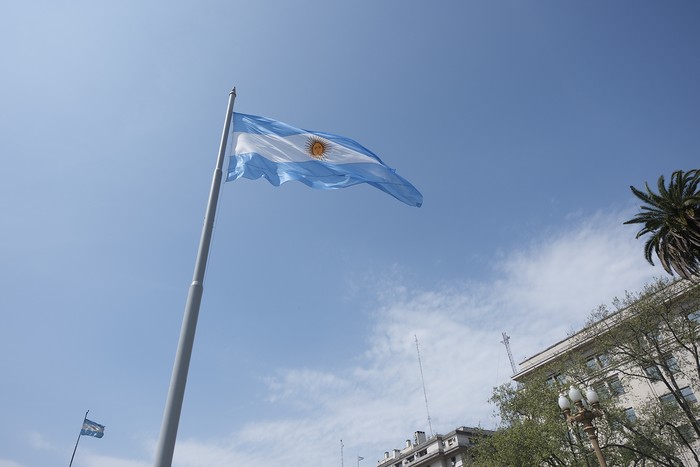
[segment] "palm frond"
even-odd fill
[[[623,224],[642,224],[635,238],[649,235],[643,249],[646,260],[653,265],[653,256],[655,255],[666,272],[670,274],[693,280],[700,280],[700,169],[694,169],[684,172],[680,170],[673,172],[667,184],[663,174],[657,179],[657,192],[654,192],[646,182],[642,191],[631,185],[631,192],[644,203],[637,214],[631,219],[627,220]]]

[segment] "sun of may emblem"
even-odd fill
[[[322,160],[326,159],[328,152],[330,148],[330,143],[327,141],[315,136],[308,137],[306,144],[306,149],[308,154],[312,157],[318,160]]]

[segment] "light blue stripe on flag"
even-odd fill
[[[104,432],[105,426],[99,424],[88,419],[85,419],[80,434],[87,436],[92,436],[97,438],[101,438],[104,436]]]
[[[322,132],[299,129],[283,123],[263,117],[234,113],[233,135],[234,153],[231,157],[226,180],[231,181],[241,177],[251,179],[266,178],[274,187],[291,180],[297,180],[311,187],[319,189],[338,189],[361,183],[367,183],[393,196],[408,205],[420,207],[422,203],[422,196],[414,186],[381,161],[376,155],[352,139]]]

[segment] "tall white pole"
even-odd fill
[[[217,204],[222,181],[223,165],[235,98],[236,92],[234,87],[229,94],[229,98],[216,166],[214,172],[193,276],[193,280],[189,289],[182,326],[161,427],[160,437],[155,462],[155,467],[171,467],[183,401],[187,377],[203,290],[203,282],[212,235]]]

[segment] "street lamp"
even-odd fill
[[[573,426],[575,422],[581,424],[583,429],[586,433],[593,448],[596,454],[600,467],[607,467],[606,463],[599,445],[595,427],[592,422],[595,418],[599,417],[603,414],[599,409],[599,399],[597,393],[590,387],[586,392],[586,399],[591,409],[584,407],[583,396],[577,387],[571,386],[567,396],[563,393],[559,395],[558,404],[566,418],[567,423]],[[575,406],[575,412],[571,412],[571,401]]]

